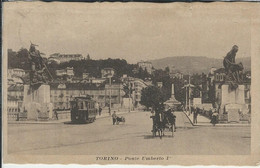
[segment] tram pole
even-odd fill
[[[111,77],[109,77],[109,115],[111,115]]]
[[[129,96],[129,112],[131,112],[131,105],[130,101],[131,95],[130,96],[131,93],[130,88],[131,90],[130,81],[129,79],[128,84],[128,88],[129,94],[128,92]]]
[[[191,99],[190,95],[191,97],[190,88],[190,72],[189,75],[189,89],[188,87],[189,91],[188,89],[189,93],[188,91],[189,95],[189,114],[191,114]]]

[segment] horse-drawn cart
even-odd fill
[[[116,121],[117,126],[120,122],[125,123],[125,119],[122,115],[122,117],[118,117],[117,116]]]
[[[152,133],[155,138],[158,132],[158,134],[161,139],[164,135],[165,137],[165,131],[170,132],[172,137],[174,136],[175,128],[175,119],[176,117],[171,113],[160,113],[162,112],[158,113],[154,116],[151,116],[151,117],[153,120],[153,128]]]

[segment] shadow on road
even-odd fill
[[[143,136],[137,136],[140,137],[144,137],[144,139],[152,139],[157,138],[152,135],[145,135]]]
[[[79,122],[65,121],[67,122],[63,122],[63,124],[70,125],[79,125],[90,124],[93,122]]]
[[[157,136],[149,135],[144,135],[144,137],[143,135],[144,139],[153,139],[160,138],[157,134]],[[174,136],[170,135],[164,135],[162,138],[174,138]],[[139,137],[141,137],[140,135]]]

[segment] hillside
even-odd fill
[[[205,72],[203,73],[208,73],[211,67],[221,68],[222,67],[223,67],[222,61],[223,63],[223,59],[219,59],[211,58],[200,56],[179,56],[175,57],[168,57],[160,59],[153,60],[149,60],[152,64],[154,68],[159,69],[163,69],[168,66],[170,67],[174,66],[177,69],[186,74],[187,73],[191,72],[192,73],[200,73]],[[251,66],[251,59],[250,57],[247,57],[243,58],[238,58],[237,57],[236,62],[242,62],[246,70],[250,70]]]

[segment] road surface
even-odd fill
[[[150,118],[150,113],[146,112],[136,112],[124,114],[127,123],[118,125],[112,125],[112,118],[98,118],[94,123],[78,125],[70,124],[8,124],[8,153],[13,154],[45,154],[64,155],[68,154],[73,155],[84,155],[88,154],[95,155],[151,155],[206,155],[212,154],[219,155],[239,155],[250,154],[250,127],[215,127],[207,126],[179,129],[175,133],[174,137],[171,137],[171,133],[165,132],[166,136],[161,139],[158,137],[152,137],[151,128],[152,130],[152,122]]]

